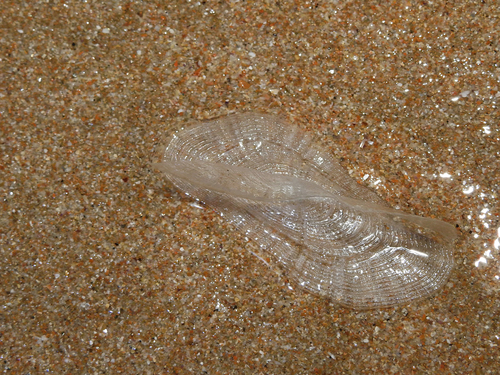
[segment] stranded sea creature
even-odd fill
[[[195,198],[208,204],[259,244],[262,251],[273,257],[297,284],[314,293],[326,296],[345,306],[357,308],[369,308],[393,306],[431,295],[445,283],[453,267],[452,248],[456,233],[453,226],[439,220],[411,215],[391,208],[375,193],[355,182],[332,156],[316,144],[309,134],[279,118],[269,115],[249,113],[225,117],[195,124],[171,136],[159,162],[154,164],[177,188]]]

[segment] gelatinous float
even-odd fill
[[[278,117],[256,113],[246,113],[194,124],[172,135],[167,142],[159,162],[154,164],[179,190],[209,205],[251,238],[299,285],[311,292],[326,296],[345,306],[360,308],[388,307],[426,297],[437,291],[446,281],[453,267],[453,244],[456,233],[454,226],[438,220],[411,215],[391,208],[371,190],[355,182],[333,157],[319,146],[308,133]]]

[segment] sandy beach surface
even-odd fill
[[[500,132],[500,9],[495,1],[202,1],[61,1],[3,1],[0,5],[0,368],[4,374],[500,374]],[[279,114],[317,137],[358,182],[372,188],[392,206],[416,215],[438,218],[456,226],[458,235],[454,256],[456,265],[445,287],[432,298],[396,307],[372,310],[351,310],[304,291],[256,256],[259,244],[236,230],[209,207],[183,195],[151,167],[157,147],[172,133],[193,121],[249,111]]]

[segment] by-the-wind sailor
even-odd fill
[[[307,133],[279,118],[262,114],[244,114],[229,116],[193,125],[171,136],[159,162],[154,164],[180,190],[208,204],[252,238],[286,270],[290,278],[309,291],[329,297],[342,305],[359,308],[382,307],[392,306],[431,295],[445,283],[453,266],[452,247],[456,234],[453,226],[439,220],[415,216],[392,209],[372,191],[354,181],[331,155],[319,147]]]

